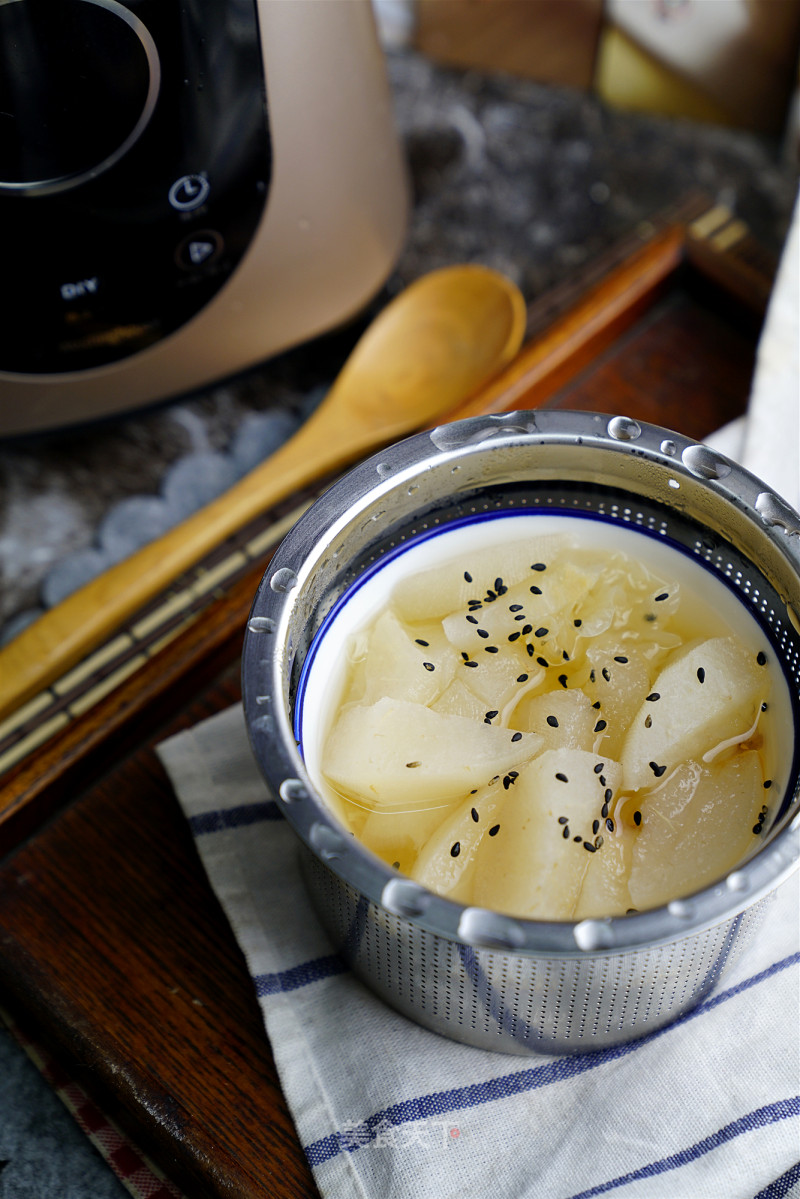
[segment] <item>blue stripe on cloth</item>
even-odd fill
[[[195,837],[228,829],[234,829],[253,824],[284,819],[283,814],[275,801],[269,800],[240,805],[229,809],[214,810],[189,817],[190,827]]]
[[[755,1109],[692,1145],[657,1161],[650,1163],[636,1170],[575,1194],[569,1199],[590,1199],[644,1178],[650,1178],[687,1165],[740,1135],[800,1114],[800,1095]]]
[[[305,962],[284,971],[255,975],[254,979],[257,995],[262,996],[296,990],[310,984],[347,971],[348,967],[338,955],[332,954]]]
[[[798,1162],[781,1176],[759,1192],[753,1199],[785,1199],[789,1192],[800,1179],[800,1162]]]
[[[679,1025],[697,1018],[737,995],[757,985],[776,974],[800,962],[800,953],[794,953],[749,978],[707,1000],[672,1023],[639,1040],[588,1053],[553,1059],[545,1063],[485,1081],[406,1100],[367,1117],[362,1124],[345,1132],[335,1132],[303,1147],[312,1168],[330,1160],[342,1152],[352,1152],[373,1140],[382,1129],[477,1106],[544,1087],[574,1077],[612,1061],[622,1058],[670,1032]]]

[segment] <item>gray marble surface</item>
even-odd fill
[[[388,284],[370,311],[418,275],[451,262],[479,261],[509,273],[530,300],[670,202],[699,186],[743,218],[766,247],[778,252],[785,237],[797,184],[796,171],[779,160],[777,149],[748,134],[684,122],[608,111],[595,97],[504,77],[439,69],[410,52],[400,52],[389,59],[398,122],[407,152],[415,194],[406,246]],[[169,405],[93,426],[0,444],[0,623],[7,637],[84,580],[209,499],[273,448],[321,397],[370,313],[345,330],[294,351],[245,376]],[[125,1193],[17,1047],[0,1030],[0,1199],[112,1199]]]

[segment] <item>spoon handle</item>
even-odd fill
[[[152,542],[82,586],[23,630],[0,653],[0,719],[66,672],[176,578],[249,521],[307,485],[344,466],[384,441],[383,433],[346,426],[346,422],[332,419],[325,404],[287,443],[218,498]]]

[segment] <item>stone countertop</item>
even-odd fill
[[[398,122],[410,165],[414,200],[406,245],[390,279],[367,313],[345,329],[290,352],[243,376],[173,403],[94,425],[0,444],[0,624],[7,637],[84,580],[215,495],[279,444],[321,397],[371,313],[400,288],[426,271],[457,262],[478,261],[508,273],[531,300],[668,204],[699,187],[743,219],[765,247],[777,253],[784,242],[797,186],[797,170],[779,160],[777,148],[749,134],[686,122],[610,111],[596,97],[507,77],[439,68],[407,50],[388,59]],[[0,1199],[43,1197],[110,1199],[126,1193],[5,1031],[0,1034]]]

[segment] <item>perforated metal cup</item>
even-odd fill
[[[586,1051],[640,1037],[676,1019],[710,993],[768,916],[771,898],[800,860],[800,800],[797,739],[785,748],[785,790],[779,811],[758,853],[713,885],[662,907],[623,917],[566,922],[531,921],[458,904],[433,894],[373,856],[337,822],[316,792],[298,749],[294,728],[299,680],[309,651],[327,616],[361,577],[401,547],[474,514],[526,511],[593,515],[662,537],[699,560],[728,586],[763,627],[790,686],[795,731],[800,724],[800,516],[764,484],[713,450],[658,427],[595,414],[543,411],[471,419],[415,436],[370,459],[333,486],[299,521],[274,556],[255,598],[245,640],[243,674],[246,719],[255,757],[300,841],[305,878],[320,918],[352,970],[389,1004],[421,1025],[470,1045],[518,1054]]]

